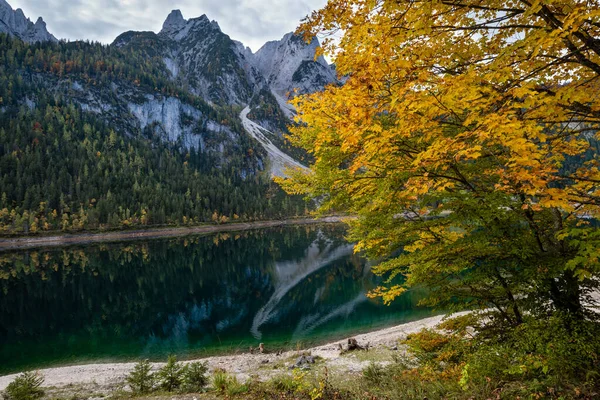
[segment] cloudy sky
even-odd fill
[[[35,22],[38,16],[42,16],[47,24],[49,31],[57,37],[74,40],[87,39],[108,43],[121,33],[129,30],[158,32],[171,9],[180,9],[186,19],[206,14],[211,20],[216,20],[223,31],[234,39],[241,41],[255,51],[267,41],[279,39],[286,33],[295,29],[301,19],[315,9],[323,6],[327,0],[7,0],[13,9],[22,8],[25,14]]]

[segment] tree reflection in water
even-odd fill
[[[272,347],[292,346],[297,340],[307,342],[327,339],[340,334],[417,318],[428,312],[416,307],[416,295],[408,294],[392,307],[384,307],[364,295],[379,283],[364,260],[352,252],[352,246],[343,240],[343,227],[327,225],[272,229],[197,237],[0,253],[0,373],[54,364],[104,360],[124,360],[144,357],[161,359],[174,352],[183,358],[256,345],[258,338]]]

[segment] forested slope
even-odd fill
[[[0,41],[0,234],[32,233],[47,230],[67,231],[162,224],[181,224],[238,219],[246,220],[276,218],[304,213],[305,204],[301,199],[287,197],[262,174],[264,150],[244,132],[237,119],[238,108],[212,106],[170,81],[163,61],[130,49],[85,42],[28,44],[2,34]],[[177,136],[165,129],[169,122],[176,128]],[[152,106],[159,109],[159,121]]]

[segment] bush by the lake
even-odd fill
[[[452,398],[487,398],[495,394],[501,398],[597,398],[600,393],[600,325],[595,321],[581,321],[558,313],[545,320],[528,317],[517,328],[505,330],[493,323],[483,324],[471,315],[448,320],[440,326],[445,332],[426,330],[410,336],[404,343],[417,361],[417,365],[410,367],[405,366],[391,374],[390,381],[403,382],[416,378],[420,386],[432,391],[427,394],[433,398],[435,393]]]
[[[157,376],[160,387],[164,390],[170,392],[178,390],[182,386],[184,375],[184,369],[182,365],[178,363],[175,356],[171,355],[169,357],[166,365],[158,371]]]
[[[183,369],[183,376],[182,391],[189,393],[201,392],[205,387],[208,383],[208,378],[206,374],[208,370],[207,364],[199,362],[193,362],[186,365]]]
[[[44,381],[44,377],[36,372],[26,372],[14,378],[16,379],[10,383],[3,394],[4,399],[9,400],[34,400],[40,398],[44,395],[44,391],[41,387]]]
[[[133,392],[137,394],[147,394],[156,390],[163,390],[169,392],[195,393],[200,392],[207,386],[209,379],[207,375],[208,367],[206,363],[194,362],[188,364],[184,366],[177,361],[175,356],[170,356],[166,364],[160,370],[155,373],[152,372],[152,366],[148,360],[144,360],[137,363],[126,379]]]
[[[241,384],[235,375],[231,375],[224,370],[215,370],[213,374],[212,381],[212,385],[214,390],[221,394],[226,394],[230,396],[248,392],[250,388],[247,384]]]
[[[126,380],[129,385],[134,393],[143,394],[151,392],[154,388],[155,381],[156,379],[154,373],[151,372],[152,367],[148,360],[142,360],[136,364],[134,368],[127,377]]]
[[[218,369],[213,372],[212,381],[212,386],[214,390],[221,393],[225,392],[230,378],[229,374],[224,370]]]

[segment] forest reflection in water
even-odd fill
[[[344,228],[334,225],[280,228],[182,238],[0,253],[0,374],[31,368],[78,362],[128,360],[141,358],[164,359],[169,354],[176,354],[181,358],[190,358],[219,352],[246,349],[263,341],[271,348],[290,348],[299,343],[310,344],[366,330],[416,319],[429,315],[429,311],[417,307],[418,294],[409,292],[388,308],[365,294],[380,283],[381,279],[372,275],[367,261],[353,253],[353,246],[343,239]]]

